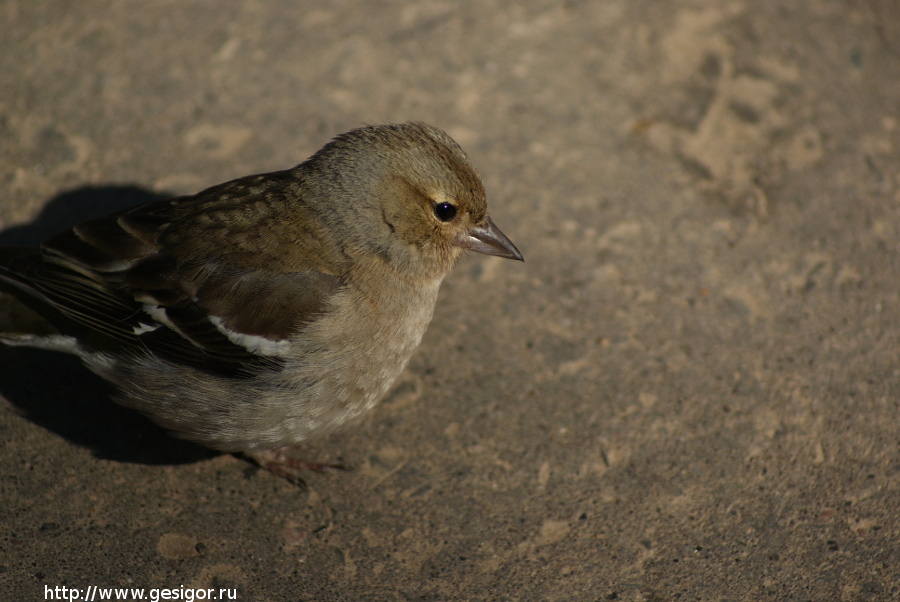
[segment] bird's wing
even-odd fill
[[[321,313],[342,283],[339,254],[329,245],[313,215],[287,190],[281,173],[232,181],[190,197],[159,201],[111,216],[88,220],[47,240],[40,251],[6,250],[0,254],[0,282],[30,298],[34,309],[45,314],[61,331],[73,333],[83,344],[101,347],[112,344],[125,351],[154,353],[171,361],[234,377],[243,377],[279,367],[290,350],[290,337]],[[61,325],[60,315],[70,322]]]

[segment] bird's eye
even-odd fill
[[[457,209],[456,206],[448,202],[441,202],[434,205],[434,215],[442,222],[448,222],[454,219],[457,213]]]

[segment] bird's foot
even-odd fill
[[[248,452],[243,455],[263,468],[287,480],[293,484],[303,489],[308,488],[301,475],[303,471],[309,471],[319,473],[338,471],[350,471],[351,467],[341,464],[329,464],[303,461],[295,456],[297,448],[290,446],[254,452]]]

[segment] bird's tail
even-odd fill
[[[27,274],[40,260],[40,251],[36,249],[12,247],[0,247],[0,338],[7,342],[14,342],[36,336],[48,336],[58,334],[58,330],[52,323],[52,314],[59,313],[41,292],[37,290],[29,283]]]

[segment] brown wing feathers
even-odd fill
[[[274,369],[282,363],[277,357],[261,356],[230,340],[209,318],[207,311],[236,333],[255,335],[275,340],[283,339],[323,309],[328,297],[341,285],[339,277],[318,272],[276,273],[222,265],[216,258],[179,262],[157,246],[179,204],[179,199],[158,202],[112,216],[88,220],[45,241],[40,255],[36,250],[5,249],[0,252],[0,287],[10,290],[62,331],[88,343],[99,335],[109,343],[138,352],[149,350],[169,359],[230,376],[246,376],[262,369]]]

